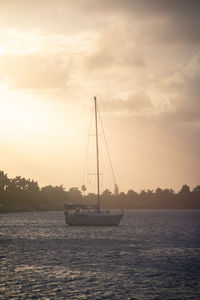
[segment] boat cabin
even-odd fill
[[[108,215],[109,213],[109,211],[99,211],[97,205],[92,205],[74,204],[65,204],[65,216],[78,216],[83,215],[81,216],[96,215],[100,215],[98,214],[104,215]]]

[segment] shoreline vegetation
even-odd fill
[[[62,185],[58,186],[52,186],[50,185],[40,188],[37,181],[26,179],[20,176],[16,176],[15,178],[8,178],[4,171],[0,171],[0,213],[16,212],[51,211],[60,211],[64,210],[64,204],[71,203],[79,203],[89,205],[95,205],[97,196],[92,193],[84,194],[76,187],[72,187],[67,192]],[[122,192],[117,195],[112,194],[108,189],[104,190],[101,195],[101,209],[119,209],[119,202],[123,209],[200,209],[200,185],[197,185],[192,191],[188,185],[184,184],[179,192],[175,192],[171,189],[162,189],[158,187],[155,191],[151,190],[143,190],[138,193],[131,189],[126,193]]]

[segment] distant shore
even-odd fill
[[[123,210],[125,211],[138,210],[154,210],[152,211],[159,210],[173,210],[171,211],[178,210],[200,210],[200,208],[127,208]],[[0,211],[0,214],[18,213],[26,213],[43,212],[64,212],[64,208],[63,210],[18,210],[4,211]],[[116,210],[116,208],[108,208],[111,210]]]
[[[46,211],[63,211],[65,203],[69,203],[91,205],[96,205],[97,201],[97,195],[93,193],[86,193],[86,187],[83,185],[80,190],[78,187],[73,187],[66,191],[63,185],[55,186],[50,185],[40,188],[37,181],[18,176],[10,178],[2,171],[0,171],[0,213]],[[123,210],[132,209],[200,209],[200,185],[198,185],[192,189],[185,183],[177,193],[172,189],[165,188],[163,189],[159,187],[154,190],[144,190],[137,192],[130,188],[127,193],[121,192],[112,193],[108,188],[101,192],[100,199],[101,209],[117,209],[122,208]]]

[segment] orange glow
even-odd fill
[[[199,157],[200,139],[199,81],[200,55],[198,50],[199,33],[195,22],[199,22],[192,10],[176,16],[176,4],[150,8],[144,1],[128,1],[126,6],[122,1],[94,1],[92,5],[90,1],[43,1],[39,2],[22,0],[8,5],[8,1],[2,1],[0,5],[1,14],[0,27],[1,40],[0,49],[0,136],[2,154],[0,160],[1,168],[11,176],[20,175],[37,179],[41,185],[50,184],[64,184],[67,188],[81,185],[80,181],[87,140],[88,128],[93,95],[96,95],[104,122],[117,180],[121,190],[126,191],[131,188],[137,190],[150,188],[154,189],[159,186],[177,189],[185,183],[194,186],[198,184],[200,165]],[[105,177],[102,184],[102,190],[106,187],[109,180]]]

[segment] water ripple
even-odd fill
[[[200,216],[200,211],[138,211],[128,211],[119,227],[70,227],[65,225],[63,213],[57,212],[29,213],[6,214],[0,216],[0,299],[7,299],[131,299],[200,299],[200,234],[199,230]]]

